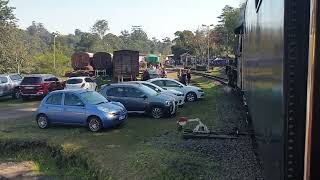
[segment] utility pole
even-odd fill
[[[213,24],[209,25],[207,25],[203,24],[202,27],[206,27],[207,29],[207,36],[208,42],[207,46],[208,50],[208,54],[206,55],[208,55],[207,64],[207,69],[209,72],[210,66],[210,27],[211,27],[215,26]]]
[[[52,32],[53,38],[53,43],[54,43],[53,47],[54,45],[53,49],[54,53],[53,51],[54,57],[54,69],[56,69],[56,38],[58,35],[57,31],[56,33],[55,31],[53,34]]]

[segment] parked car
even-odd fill
[[[116,101],[120,102],[125,106],[129,113],[139,113],[150,114],[152,117],[157,119],[169,115],[173,115],[177,112],[177,107],[175,103],[175,99],[171,97],[164,94],[157,93],[157,92],[143,85],[135,84],[124,83],[120,84],[114,84],[102,86],[100,93],[108,99],[112,101]]]
[[[37,111],[36,120],[39,128],[43,129],[47,128],[52,124],[72,125],[87,126],[91,132],[97,132],[104,128],[119,126],[126,121],[128,116],[127,111],[121,103],[108,101],[107,99],[97,92],[89,90],[77,89],[79,90],[63,90],[51,92],[50,94],[43,99]]]
[[[67,80],[65,84],[65,89],[81,89],[96,90],[97,88],[97,84],[89,77],[72,77]]]
[[[164,93],[162,94],[168,95],[174,98],[177,105],[180,106],[184,105],[185,101],[185,98],[183,93],[179,91],[177,91],[173,89],[168,90],[168,89],[163,88],[152,83],[145,81],[133,81],[128,83],[134,83],[141,84],[150,88],[154,90],[159,93]]]
[[[179,91],[185,94],[185,100],[188,102],[193,102],[197,100],[197,99],[204,98],[204,92],[201,88],[194,86],[189,85],[185,85],[173,79],[165,78],[158,78],[154,79],[151,79],[147,81],[150,82],[159,86],[163,88],[165,88],[169,90],[171,89]]]
[[[0,77],[0,97],[7,96],[11,95],[13,99],[19,99],[20,97],[20,93],[19,86],[21,82],[22,78],[19,74],[1,74]]]
[[[53,91],[58,90],[64,89],[62,81],[61,83],[58,78],[53,75],[45,74],[37,74],[35,75],[29,75],[23,78],[22,82],[20,84],[20,88],[22,99],[25,100],[29,99],[31,97],[43,97],[47,95],[48,93]]]

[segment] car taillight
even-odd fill
[[[84,88],[85,87],[85,83],[84,82],[81,86],[81,88]]]

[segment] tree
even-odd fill
[[[11,64],[15,64],[12,58],[14,57],[14,45],[12,41],[14,37],[14,32],[16,24],[16,19],[13,12],[14,8],[8,6],[8,0],[0,0],[0,73],[11,71],[13,71],[12,66]]]
[[[219,24],[215,27],[214,31],[216,36],[215,41],[217,45],[218,50],[221,55],[224,54],[224,55],[232,53],[235,42],[234,30],[238,24],[238,22],[240,15],[240,9],[238,8],[234,8],[230,6],[225,6],[222,11],[222,14],[218,17],[219,21]]]
[[[94,33],[95,33],[99,35],[100,39],[102,39],[105,35],[108,30],[109,30],[108,21],[106,20],[100,20],[96,21],[91,30],[93,34]]]
[[[190,53],[188,54],[194,55],[195,53],[195,48],[194,44],[195,40],[195,37],[193,32],[188,30],[183,30],[185,31],[177,31],[175,34],[176,38],[173,41],[174,44],[171,49],[172,49],[172,53],[174,54],[174,59],[180,59],[180,55],[184,54],[185,53]]]

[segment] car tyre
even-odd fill
[[[88,121],[88,127],[91,132],[98,132],[102,129],[102,125],[101,120],[97,117],[90,117]]]
[[[37,120],[37,124],[40,129],[45,129],[49,127],[49,122],[47,116],[43,114],[39,114],[41,115],[38,115]]]
[[[189,102],[193,102],[197,100],[197,96],[194,92],[190,92],[188,93],[187,93],[186,97],[186,101]]]
[[[12,98],[15,99],[20,99],[21,97],[21,93],[19,89],[14,89],[14,91],[12,95]]]
[[[164,114],[163,109],[160,107],[156,106],[151,109],[151,114],[153,118],[158,119],[162,118]]]

